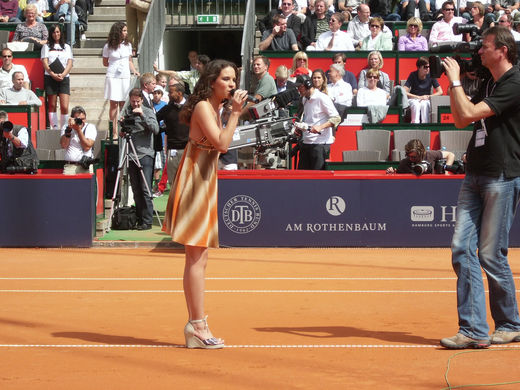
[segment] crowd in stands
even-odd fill
[[[48,35],[47,29],[44,22],[54,22],[72,24],[67,40],[73,47],[76,43],[76,29],[81,35],[81,40],[86,39],[85,32],[88,26],[88,15],[93,12],[93,0],[0,0],[0,23],[16,23],[17,25],[12,41],[28,42],[33,44],[35,50],[40,50],[46,42]]]

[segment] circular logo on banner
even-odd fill
[[[227,201],[223,208],[223,220],[228,229],[238,234],[245,234],[254,230],[259,224],[261,217],[261,210],[259,204],[252,198],[246,195],[236,195]]]
[[[338,196],[332,196],[327,200],[326,205],[326,209],[329,214],[333,216],[338,216],[344,213],[346,209],[346,204],[344,200],[340,197]]]

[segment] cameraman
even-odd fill
[[[8,114],[4,111],[0,111],[0,126],[2,129],[3,136],[0,143],[0,156],[2,171],[3,171],[8,167],[24,167],[29,168],[30,171],[36,171],[39,161],[35,150],[29,137],[28,131],[26,127],[15,125],[8,121]]]
[[[386,172],[389,174],[397,173],[401,174],[406,173],[414,173],[413,166],[423,161],[427,161],[433,169],[437,160],[446,159],[446,165],[452,165],[456,156],[452,152],[444,151],[436,151],[426,150],[422,142],[418,139],[411,139],[405,146],[406,158],[402,159],[399,164],[397,170],[392,167],[387,168]]]
[[[86,113],[83,107],[76,106],[72,108],[70,117],[68,119],[68,125],[62,128],[60,142],[62,148],[66,149],[65,156],[66,163],[63,170],[63,175],[72,175],[84,173],[93,173],[92,163],[93,161],[93,148],[97,134],[97,130],[94,124],[86,123]]]
[[[155,112],[150,108],[143,106],[143,97],[139,88],[133,88],[129,94],[129,103],[124,112],[123,126],[121,132],[121,137],[125,137],[127,133],[131,134],[137,154],[146,182],[145,183],[136,162],[130,159],[129,170],[130,181],[134,197],[138,222],[137,230],[147,230],[151,229],[153,220],[153,204],[151,191],[152,187],[155,151],[153,145],[153,136],[159,133],[159,126],[157,121]]]
[[[503,27],[492,27],[483,33],[483,43],[478,52],[484,65],[493,76],[484,81],[476,96],[470,102],[460,85],[458,64],[453,58],[445,58],[444,65],[450,84],[451,109],[456,126],[460,129],[473,123],[473,134],[467,149],[466,175],[459,194],[455,229],[452,241],[452,264],[457,276],[457,302],[459,330],[455,336],[442,339],[441,345],[450,349],[475,348],[487,348],[490,344],[503,344],[520,341],[520,322],[513,276],[507,259],[509,234],[520,195],[520,75],[520,69],[514,65],[517,59],[517,48],[511,32]],[[487,275],[491,313],[495,326],[495,332],[490,336],[487,320],[485,292],[482,276],[482,268]]]

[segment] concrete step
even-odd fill
[[[88,49],[98,49],[98,50],[103,48],[107,38],[106,36],[103,38],[87,38],[87,40],[84,40],[80,41],[80,45],[83,50],[83,48]]]
[[[78,77],[83,77],[83,75],[93,74],[106,74],[106,67],[104,67],[101,63],[99,67],[78,67],[74,66],[70,72],[71,74],[82,75]]]
[[[119,21],[124,21],[126,20],[126,16],[123,11],[123,13],[121,14],[113,14],[93,15],[89,16],[88,21],[90,27],[90,23],[97,22],[105,22],[110,23],[110,27],[114,22]]]
[[[110,7],[125,6],[125,3],[120,1],[121,0],[96,0],[94,10],[98,8],[106,7]]]
[[[74,48],[73,50],[73,54],[75,58],[75,59],[79,57],[97,57],[101,58],[102,54],[102,49],[100,48],[89,48],[83,47],[81,48]]]
[[[101,16],[111,15],[115,16],[118,15],[122,16],[126,16],[125,9],[125,4],[121,2],[121,6],[104,6],[96,7],[95,6],[93,15],[89,15],[88,19],[90,24],[91,19],[92,20],[96,20],[94,18]]]
[[[70,85],[71,89],[76,88],[104,88],[105,76],[101,74],[97,73],[95,74],[84,74],[76,75],[72,74],[70,80]]]
[[[105,38],[107,37],[111,27],[114,22],[121,20],[120,18],[114,18],[110,21],[105,21],[91,22],[89,18],[88,29],[86,32],[87,36],[87,37],[91,36],[94,34],[102,32],[104,33]]]
[[[76,68],[76,69],[80,68],[97,68],[101,67],[106,73],[106,67],[103,66],[101,53],[100,52],[99,56],[75,56],[73,69]]]

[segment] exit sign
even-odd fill
[[[219,24],[219,15],[197,15],[197,24]]]

